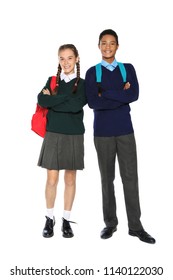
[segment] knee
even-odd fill
[[[75,185],[76,181],[76,172],[74,171],[68,171],[70,172],[66,172],[64,180],[65,180],[65,185],[68,187],[73,187]]]
[[[57,180],[53,179],[47,179],[47,184],[46,184],[48,188],[55,188],[57,184]]]

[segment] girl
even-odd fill
[[[74,45],[70,44],[66,44],[59,47],[58,54],[59,64],[56,79],[57,83],[55,88],[52,92],[50,86],[51,77],[50,76],[44,88],[38,95],[38,103],[40,106],[48,108],[46,134],[42,146],[38,162],[38,166],[40,166],[47,169],[47,177],[45,193],[47,210],[45,226],[43,230],[43,237],[51,237],[55,234],[53,228],[55,224],[54,207],[56,197],[56,193],[60,170],[64,170],[64,180],[65,184],[64,197],[64,211],[62,221],[62,227],[63,237],[70,238],[74,236],[69,219],[75,195],[76,185],[76,171],[84,169],[84,135],[85,129],[83,121],[83,108],[87,102],[84,89],[84,80],[80,76],[80,64],[78,51]]]

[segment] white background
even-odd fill
[[[104,276],[104,267],[142,267],[163,266],[164,272],[163,276],[138,276],[134,279],[159,279],[172,280],[171,263],[171,253],[173,248],[172,235],[172,169],[173,152],[172,119],[172,52],[173,46],[171,1],[150,0],[146,1],[131,0],[87,1],[73,0],[59,1],[51,0],[33,1],[7,0],[0,3],[0,47],[1,107],[0,111],[1,125],[0,159],[1,165],[1,193],[0,198],[1,216],[0,239],[1,269],[0,274],[2,279],[124,279],[133,279],[134,276],[122,275]],[[55,210],[56,222],[54,238],[44,239],[41,234],[45,221],[45,204],[44,193],[47,171],[36,166],[42,142],[42,139],[30,130],[31,117],[35,109],[37,95],[43,87],[49,76],[56,74],[57,66],[57,50],[60,45],[66,43],[74,43],[79,51],[81,63],[81,75],[84,79],[86,69],[102,60],[97,45],[100,32],[108,28],[114,29],[119,35],[119,49],[116,56],[118,61],[132,63],[136,70],[140,86],[140,97],[138,101],[131,105],[133,122],[136,136],[138,156],[140,197],[142,214],[141,220],[145,229],[156,238],[156,244],[152,245],[144,243],[128,235],[127,221],[121,181],[117,164],[115,180],[119,222],[118,231],[108,240],[100,240],[100,232],[104,226],[102,212],[100,178],[95,149],[93,143],[93,111],[86,106],[84,120],[86,129],[85,138],[85,170],[78,172],[76,197],[71,217],[78,225],[72,225],[75,237],[67,240],[62,237],[61,228],[61,219],[63,211],[63,172],[61,172]],[[70,269],[79,268],[90,268],[95,270],[95,276],[10,276],[10,270],[16,266],[22,269],[29,267],[40,268],[64,268],[66,264]]]

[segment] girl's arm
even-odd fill
[[[45,90],[49,90],[49,92],[51,91],[50,87],[50,83],[51,77],[49,77],[45,86],[42,90],[38,95],[37,97],[38,103],[39,105],[43,107],[50,108],[59,104],[63,103],[69,99],[70,98],[69,96],[64,94],[54,95],[44,94],[43,91]]]
[[[52,107],[52,110],[62,112],[69,112],[76,113],[82,110],[83,107],[87,104],[87,100],[85,94],[85,92],[84,83],[78,85],[78,88],[76,93],[72,93],[69,95],[69,99],[64,102],[59,104]]]

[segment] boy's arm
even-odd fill
[[[85,88],[88,104],[90,108],[97,110],[107,110],[116,109],[116,108],[121,106],[124,105],[123,102],[115,100],[110,100],[109,98],[105,98],[105,96],[103,95],[99,96],[98,93],[98,87],[96,82],[96,78],[95,67],[91,67],[86,73],[85,80]]]
[[[127,64],[126,66],[127,76],[127,80],[130,84],[130,87],[127,89],[121,88],[123,89],[117,90],[105,90],[102,94],[102,96],[109,100],[114,100],[118,102],[127,103],[125,104],[133,102],[137,100],[139,96],[139,86],[135,70],[132,64]]]

